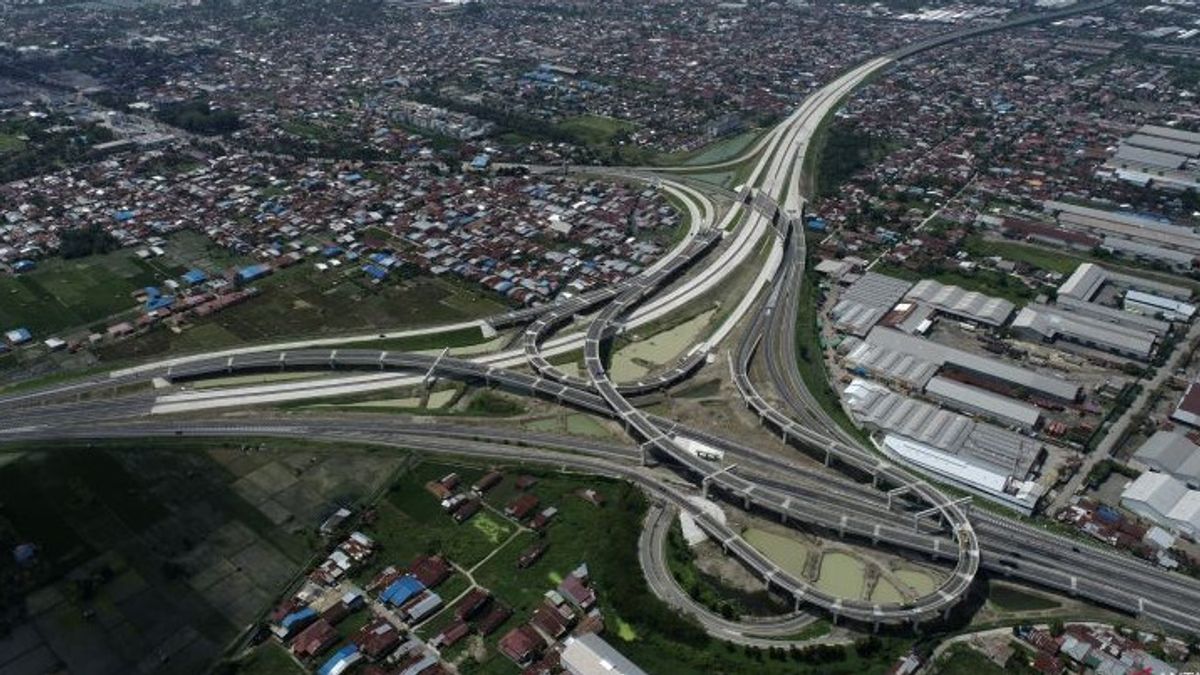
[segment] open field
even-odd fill
[[[567,132],[586,145],[593,146],[607,146],[618,134],[632,130],[636,127],[631,123],[613,118],[590,115],[583,115],[562,120],[557,126],[559,130]]]
[[[483,316],[503,311],[504,306],[476,291],[451,281],[422,277],[376,285],[367,284],[361,274],[317,276],[302,264],[279,272],[256,283],[262,295],[200,321],[178,333],[162,328],[135,339],[112,344],[98,350],[102,358],[113,361],[219,348],[282,338],[321,337],[382,328],[398,328],[450,322]],[[441,336],[419,336],[348,345],[359,348],[404,349],[428,349],[439,346],[460,346],[474,344],[482,340],[480,329],[472,327]]]
[[[12,152],[19,152],[25,148],[25,142],[15,135],[3,133],[0,133],[0,154]]]
[[[400,456],[345,452],[336,457],[301,442],[283,449],[242,449],[215,442],[143,441],[94,445],[42,444],[5,448],[7,460],[0,467],[0,542],[7,550],[24,541],[38,546],[38,562],[31,570],[18,570],[7,555],[0,564],[5,607],[22,607],[26,616],[0,641],[1,671],[14,659],[65,664],[68,672],[123,673],[152,667],[154,672],[201,673],[245,626],[255,621],[315,550],[312,532],[334,502],[353,502],[369,493],[400,464]]]
[[[129,250],[115,253],[71,260],[53,259],[42,261],[34,271],[11,277],[0,278],[0,326],[5,330],[25,326],[40,340],[66,329],[89,326],[112,315],[133,310],[136,305],[130,294],[137,289],[158,283],[159,278],[152,264],[136,259]]]

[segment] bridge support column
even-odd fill
[[[824,464],[827,467],[829,467],[831,462],[831,454],[828,449],[825,451]]]
[[[751,505],[751,499],[749,494],[743,496],[743,502],[744,510],[749,510]]]
[[[836,626],[838,623],[839,618],[839,614],[836,612],[831,612],[831,623]]]
[[[953,607],[948,605],[942,612],[942,620],[945,621],[949,618],[952,608]]]
[[[874,621],[872,627],[872,632],[874,633],[878,633],[880,629],[881,625],[881,621]]]

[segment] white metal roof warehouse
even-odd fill
[[[876,327],[867,337],[867,342],[877,346],[908,354],[939,365],[948,364],[996,380],[1028,389],[1040,394],[1067,401],[1075,401],[1080,391],[1080,385],[1070,381],[1047,375],[1003,361],[979,355],[928,340],[917,338],[885,327]]]
[[[1020,479],[1024,478],[1038,459],[1039,447],[1034,440],[1011,431],[961,415],[926,402],[899,394],[878,383],[856,379],[845,389],[844,396],[848,408],[866,427],[896,434],[950,454],[965,462]]]
[[[1111,271],[1093,263],[1082,263],[1059,288],[1056,294],[1060,297],[1067,296],[1082,301],[1091,301],[1105,283],[1111,283],[1122,288],[1138,290],[1180,300],[1187,300],[1193,295],[1189,288]]]
[[[1171,530],[1184,533],[1194,537],[1200,532],[1200,492],[1188,489],[1186,485],[1167,474],[1148,471],[1143,473],[1126,487],[1121,496],[1121,503],[1130,510]]]
[[[1191,321],[1196,312],[1196,305],[1177,300],[1135,290],[1130,290],[1125,294],[1124,301],[1126,309],[1139,312],[1153,316],[1160,315],[1171,321]]]
[[[1133,457],[1135,461],[1145,466],[1170,475],[1192,487],[1200,487],[1200,447],[1187,436],[1177,432],[1160,430],[1147,439],[1136,452]]]
[[[943,313],[993,326],[1003,325],[1013,313],[1015,305],[1007,300],[964,289],[953,285],[945,285],[935,280],[925,279],[918,282],[907,293],[906,298],[928,304]]]
[[[596,634],[588,633],[573,637],[568,637],[564,643],[564,648],[561,654],[561,665],[572,675],[647,675],[644,671]]]

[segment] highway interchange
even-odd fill
[[[734,204],[722,214],[714,198],[667,172],[649,179],[686,205],[691,226],[682,242],[664,258],[627,283],[538,308],[506,313],[487,322],[495,329],[523,326],[519,346],[474,359],[330,346],[377,339],[379,335],[251,347],[173,359],[1,398],[0,429],[9,439],[112,438],[147,436],[271,436],[368,441],[498,460],[538,462],[631,480],[656,498],[643,535],[641,557],[651,587],[665,599],[697,616],[711,633],[728,640],[759,641],[793,632],[811,617],[800,613],[753,625],[714,616],[680,593],[661,561],[662,525],[677,510],[688,511],[706,533],[800,609],[813,607],[835,618],[875,627],[885,624],[917,625],[951,612],[971,590],[979,569],[1052,588],[1149,619],[1179,633],[1200,633],[1200,583],[1127,557],[1089,547],[989,511],[974,509],[923,479],[884,460],[827,417],[801,380],[796,363],[796,317],[805,263],[801,184],[809,145],[821,124],[853,89],[902,58],[984,32],[1095,8],[1093,4],[1014,22],[940,36],[861,64],[814,93],[791,115],[727,167],[753,161],[753,170]],[[219,409],[271,401],[281,390],[298,397],[314,395],[307,384],[195,394],[156,392],[137,385],[156,378],[170,382],[235,373],[295,369],[329,369],[386,373],[347,377],[354,391],[447,378],[495,386],[619,420],[639,446],[616,446],[570,437],[442,422],[261,417],[252,425],[231,425],[228,420],[163,418],[161,414]],[[935,592],[900,603],[875,603],[832,596],[785,572],[689,499],[695,488],[786,522],[954,563],[953,568]],[[752,260],[763,245],[769,253],[747,295],[714,333],[671,368],[638,382],[613,382],[608,372],[605,351],[615,334],[677,312],[727,280],[732,271]],[[788,444],[819,459],[829,469],[821,469],[641,411],[636,398],[676,385],[706,364],[736,327],[742,333],[727,355],[731,378],[747,407]],[[738,467],[724,468],[686,452],[677,441],[681,435],[722,449]],[[585,377],[564,375],[548,357],[583,349]],[[650,460],[670,466],[694,488],[641,467]],[[390,337],[461,328],[457,325],[386,334]],[[610,173],[647,180],[643,170],[609,169]],[[772,393],[764,393],[753,374],[764,372]],[[582,331],[573,324],[587,312],[593,312]]]

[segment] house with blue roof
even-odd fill
[[[381,281],[387,278],[388,274],[388,270],[376,264],[367,264],[362,267],[363,271],[377,281]]]
[[[36,268],[36,263],[34,261],[26,259],[16,261],[13,265],[13,270],[18,273],[31,271]]]
[[[296,634],[317,619],[318,614],[312,607],[306,607],[292,612],[282,618],[276,626],[271,626],[271,632],[281,639],[288,639]]]
[[[401,605],[425,590],[425,586],[415,577],[411,575],[405,575],[391,584],[380,594],[379,598],[382,602],[396,606]]]
[[[136,215],[134,211],[130,210],[118,210],[112,215],[117,222],[127,222],[133,219]]]
[[[32,339],[32,335],[28,329],[22,327],[5,332],[5,338],[10,345],[19,345],[29,341]]]
[[[340,675],[347,670],[361,659],[362,655],[358,650],[357,646],[351,644],[343,647],[333,654],[321,667],[317,672],[318,675]]]
[[[149,298],[145,304],[145,312],[152,312],[157,310],[171,307],[175,301],[175,296],[158,295],[154,297]]]
[[[238,271],[236,280],[240,283],[247,283],[265,277],[270,273],[271,269],[268,265],[262,264],[256,264],[244,268]]]
[[[166,309],[175,304],[175,299],[174,295],[157,295],[157,297],[146,300],[145,310],[149,312]]]
[[[181,278],[190,285],[197,285],[203,283],[208,280],[207,274],[203,271],[199,269],[192,269],[183,274]]]

